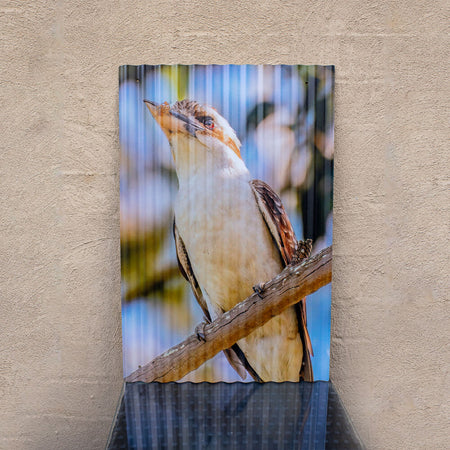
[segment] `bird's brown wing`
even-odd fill
[[[173,227],[173,232],[175,241],[176,251],[179,269],[184,278],[190,283],[192,290],[197,301],[201,307],[205,317],[205,319],[209,324],[211,321],[211,316],[209,311],[207,305],[200,287],[194,274],[184,243],[179,234],[174,220]]]
[[[207,324],[211,322],[211,315],[199,284],[193,271],[186,248],[174,221],[173,226],[173,232],[175,240],[176,250],[179,268],[182,275],[190,284],[195,297],[202,309]],[[236,371],[241,378],[246,379],[247,370],[256,381],[261,381],[256,373],[245,358],[245,356],[237,344],[235,344],[229,349],[224,350],[225,355],[230,364]]]
[[[251,180],[250,184],[253,190],[258,206],[270,232],[279,250],[281,258],[285,266],[289,264],[296,253],[297,247],[297,241],[291,224],[282,204],[281,200],[271,187],[261,180]],[[311,342],[307,328],[306,313],[306,298],[295,305],[298,320],[299,332],[302,342],[304,348],[302,366],[299,378],[308,381],[314,381],[311,359],[311,355],[313,354]]]

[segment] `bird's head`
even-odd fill
[[[170,143],[178,172],[185,170],[185,166],[196,167],[218,165],[238,160],[242,162],[240,154],[240,142],[231,126],[214,108],[191,100],[178,101],[171,106],[166,102],[160,104],[147,100],[143,100],[151,113],[166,135]]]

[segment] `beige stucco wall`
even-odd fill
[[[0,251],[1,338],[0,389],[0,447],[7,449],[91,449],[104,447],[121,387],[121,347],[119,245],[118,65],[128,63],[323,63],[336,65],[336,115],[335,212],[332,347],[331,375],[367,448],[446,448],[449,435],[449,268],[449,209],[448,112],[449,10],[445,1],[425,2],[416,0],[381,2],[350,0],[339,2],[253,1],[143,1],[126,3],[116,1],[26,2],[17,0],[0,3],[1,54]]]

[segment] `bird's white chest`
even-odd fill
[[[194,272],[213,319],[249,296],[253,291],[253,286],[270,280],[282,270],[281,257],[259,209],[248,178],[210,177],[193,179],[180,190],[175,206],[175,215],[178,231],[183,240]],[[294,308],[289,308],[238,342],[248,361],[263,380],[282,381],[298,381],[303,352]]]
[[[252,287],[259,283],[268,281],[282,270],[280,257],[257,205],[253,192],[247,179],[216,176],[204,178],[198,177],[180,190],[175,207],[175,212],[177,227],[186,247],[194,272],[208,301],[215,311],[228,310],[252,293]]]

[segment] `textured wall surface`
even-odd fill
[[[449,213],[448,110],[449,10],[446,1],[335,2],[257,1],[140,1],[128,4],[120,1],[25,2],[17,0],[1,2],[1,66],[0,239],[1,351],[0,376],[0,448],[33,448],[95,449],[104,447],[120,391],[122,371],[120,307],[119,228],[118,68],[119,64],[164,63],[323,63],[336,65],[336,129],[333,310],[331,376],[367,448],[444,448],[448,446],[449,397]]]

